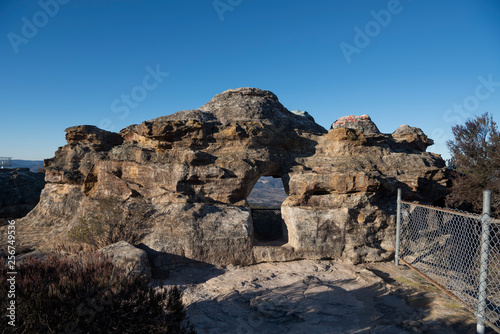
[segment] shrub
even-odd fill
[[[452,128],[454,139],[447,143],[451,153],[450,167],[454,169],[453,176],[453,183],[450,194],[447,199],[447,205],[459,209],[481,213],[482,209],[482,194],[483,190],[492,190],[492,215],[499,217],[500,193],[500,133],[492,117],[486,113],[481,116],[466,121],[464,125],[457,125]]]
[[[25,262],[18,264],[16,282],[16,327],[7,326],[8,319],[2,317],[1,333],[195,333],[182,325],[185,316],[181,299],[181,294],[177,287],[161,288],[157,291],[150,287],[147,282],[139,277],[126,277],[121,270],[113,266],[111,260],[98,253],[82,253],[68,256],[50,255],[43,260],[29,258]],[[0,308],[5,311],[7,307],[7,284],[0,284]],[[2,265],[0,277],[7,277],[7,267]]]
[[[148,226],[147,222],[147,218],[150,213],[150,209],[146,202],[141,202],[137,200],[127,206],[123,201],[115,197],[100,199],[94,210],[90,210],[87,215],[81,217],[80,222],[69,231],[69,236],[71,240],[81,243],[86,243],[98,249],[120,241],[126,241],[132,244],[137,244],[143,235]]]

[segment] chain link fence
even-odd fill
[[[396,266],[400,260],[449,294],[457,299],[478,318],[478,333],[483,333],[485,322],[500,334],[500,265],[500,222],[491,218],[488,210],[480,215],[416,204],[402,201],[398,191],[398,219],[396,249]]]

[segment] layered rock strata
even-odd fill
[[[356,262],[385,260],[394,252],[395,193],[397,188],[402,188],[406,199],[432,203],[446,195],[446,167],[440,156],[424,151],[433,142],[419,129],[403,126],[391,134],[381,134],[368,116],[353,117],[328,131],[314,122],[312,118],[288,111],[272,92],[251,88],[241,88],[223,92],[198,109],[182,111],[124,128],[119,134],[105,131],[92,126],[77,126],[66,129],[68,144],[57,151],[54,158],[45,161],[46,184],[37,207],[21,222],[22,228],[40,228],[39,236],[30,241],[37,247],[52,247],[59,242],[68,242],[68,231],[104,198],[117,198],[121,206],[130,210],[138,202],[149,207],[141,242],[149,252],[154,267],[168,267],[174,258],[181,262],[184,258],[218,265],[241,264],[302,258],[343,258]],[[288,197],[282,204],[281,211],[286,227],[286,240],[278,246],[255,245],[251,211],[246,198],[261,176],[281,177]]]

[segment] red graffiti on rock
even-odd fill
[[[344,116],[338,119],[333,123],[337,125],[342,125],[348,123],[356,123],[360,121],[368,120],[371,118],[367,115],[356,116],[354,115],[350,115],[348,116]]]

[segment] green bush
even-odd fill
[[[156,291],[144,280],[139,277],[126,277],[120,269],[113,266],[111,260],[98,253],[82,253],[74,255],[49,255],[44,260],[28,258],[25,262],[18,264],[17,270],[15,295],[16,307],[16,328],[7,324],[8,318],[2,317],[1,333],[152,333],[195,333],[192,329],[183,326],[185,315],[180,292],[177,287],[161,288]],[[5,282],[8,270],[6,266],[1,266],[0,275],[4,281],[0,286],[0,308],[4,313],[11,298],[7,298],[8,286]]]

